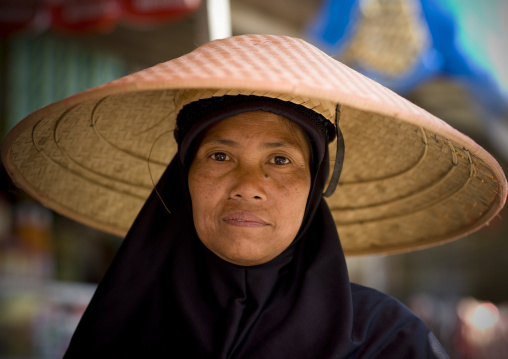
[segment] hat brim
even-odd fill
[[[495,159],[472,140],[435,117],[389,90],[331,58],[302,40],[280,36],[248,35],[211,42],[184,56],[72,96],[34,112],[22,121],[8,134],[2,148],[2,159],[9,174],[15,183],[40,202],[60,213],[95,228],[121,236],[127,232],[156,182],[176,152],[176,144],[173,137],[179,96],[188,90],[197,94],[212,92],[217,96],[227,92],[262,95],[300,102],[311,108],[316,104],[327,104],[321,111],[329,118],[333,117],[330,104],[342,104],[341,127],[346,147],[343,171],[336,193],[327,200],[336,223],[346,255],[399,252],[428,246],[462,237],[480,228],[499,212],[506,200],[507,186],[505,175]],[[330,153],[335,153],[332,142]]]

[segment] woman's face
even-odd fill
[[[270,261],[286,249],[294,239],[301,225],[311,184],[311,178],[309,165],[310,151],[306,138],[300,127],[281,116],[266,112],[257,111],[244,113],[227,118],[215,124],[209,128],[197,150],[189,171],[188,183],[191,197],[194,223],[198,236],[205,246],[221,258],[234,264],[247,266],[260,264]]]

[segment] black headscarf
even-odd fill
[[[293,243],[276,258],[264,264],[246,267],[233,264],[220,259],[203,245],[195,232],[187,183],[188,158],[202,131],[197,129],[203,121],[182,124],[183,115],[191,118],[205,108],[199,118],[213,118],[207,125],[236,113],[254,110],[249,100],[249,104],[238,107],[239,102],[224,104],[212,109],[202,105],[181,116],[176,137],[182,150],[173,159],[157,185],[158,191],[171,213],[167,211],[156,193],[152,193],[129,232],[105,277],[100,284],[75,333],[65,358],[240,358],[244,359],[277,358],[430,358],[439,357],[440,345],[420,320],[394,299],[370,289],[350,284],[344,257],[334,221],[322,195],[328,172],[327,135],[317,121],[311,120],[304,127],[312,147],[312,184],[302,225]],[[293,104],[287,110],[273,109],[281,104],[269,100],[259,108],[281,114],[298,124],[300,115],[292,114]],[[298,114],[307,113],[307,109],[297,109]],[[188,134],[194,139],[186,145]]]

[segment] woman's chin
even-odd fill
[[[220,230],[208,235],[201,235],[198,231],[198,236],[206,247],[216,255],[224,260],[237,265],[246,266],[252,266],[266,263],[275,258],[287,248],[294,238],[297,233],[281,233],[273,230],[273,226],[263,226],[259,227],[241,226],[222,224]]]
[[[241,248],[238,250],[231,250],[231,247],[223,249],[215,249],[209,248],[213,253],[222,259],[233,264],[243,266],[251,266],[263,264],[267,262],[276,257],[279,253],[259,253],[259,251],[253,251],[249,248]]]

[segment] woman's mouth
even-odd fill
[[[229,214],[222,218],[222,221],[230,225],[241,227],[254,227],[252,228],[268,226],[269,224],[263,220],[256,216],[251,213],[242,211],[236,211]]]

